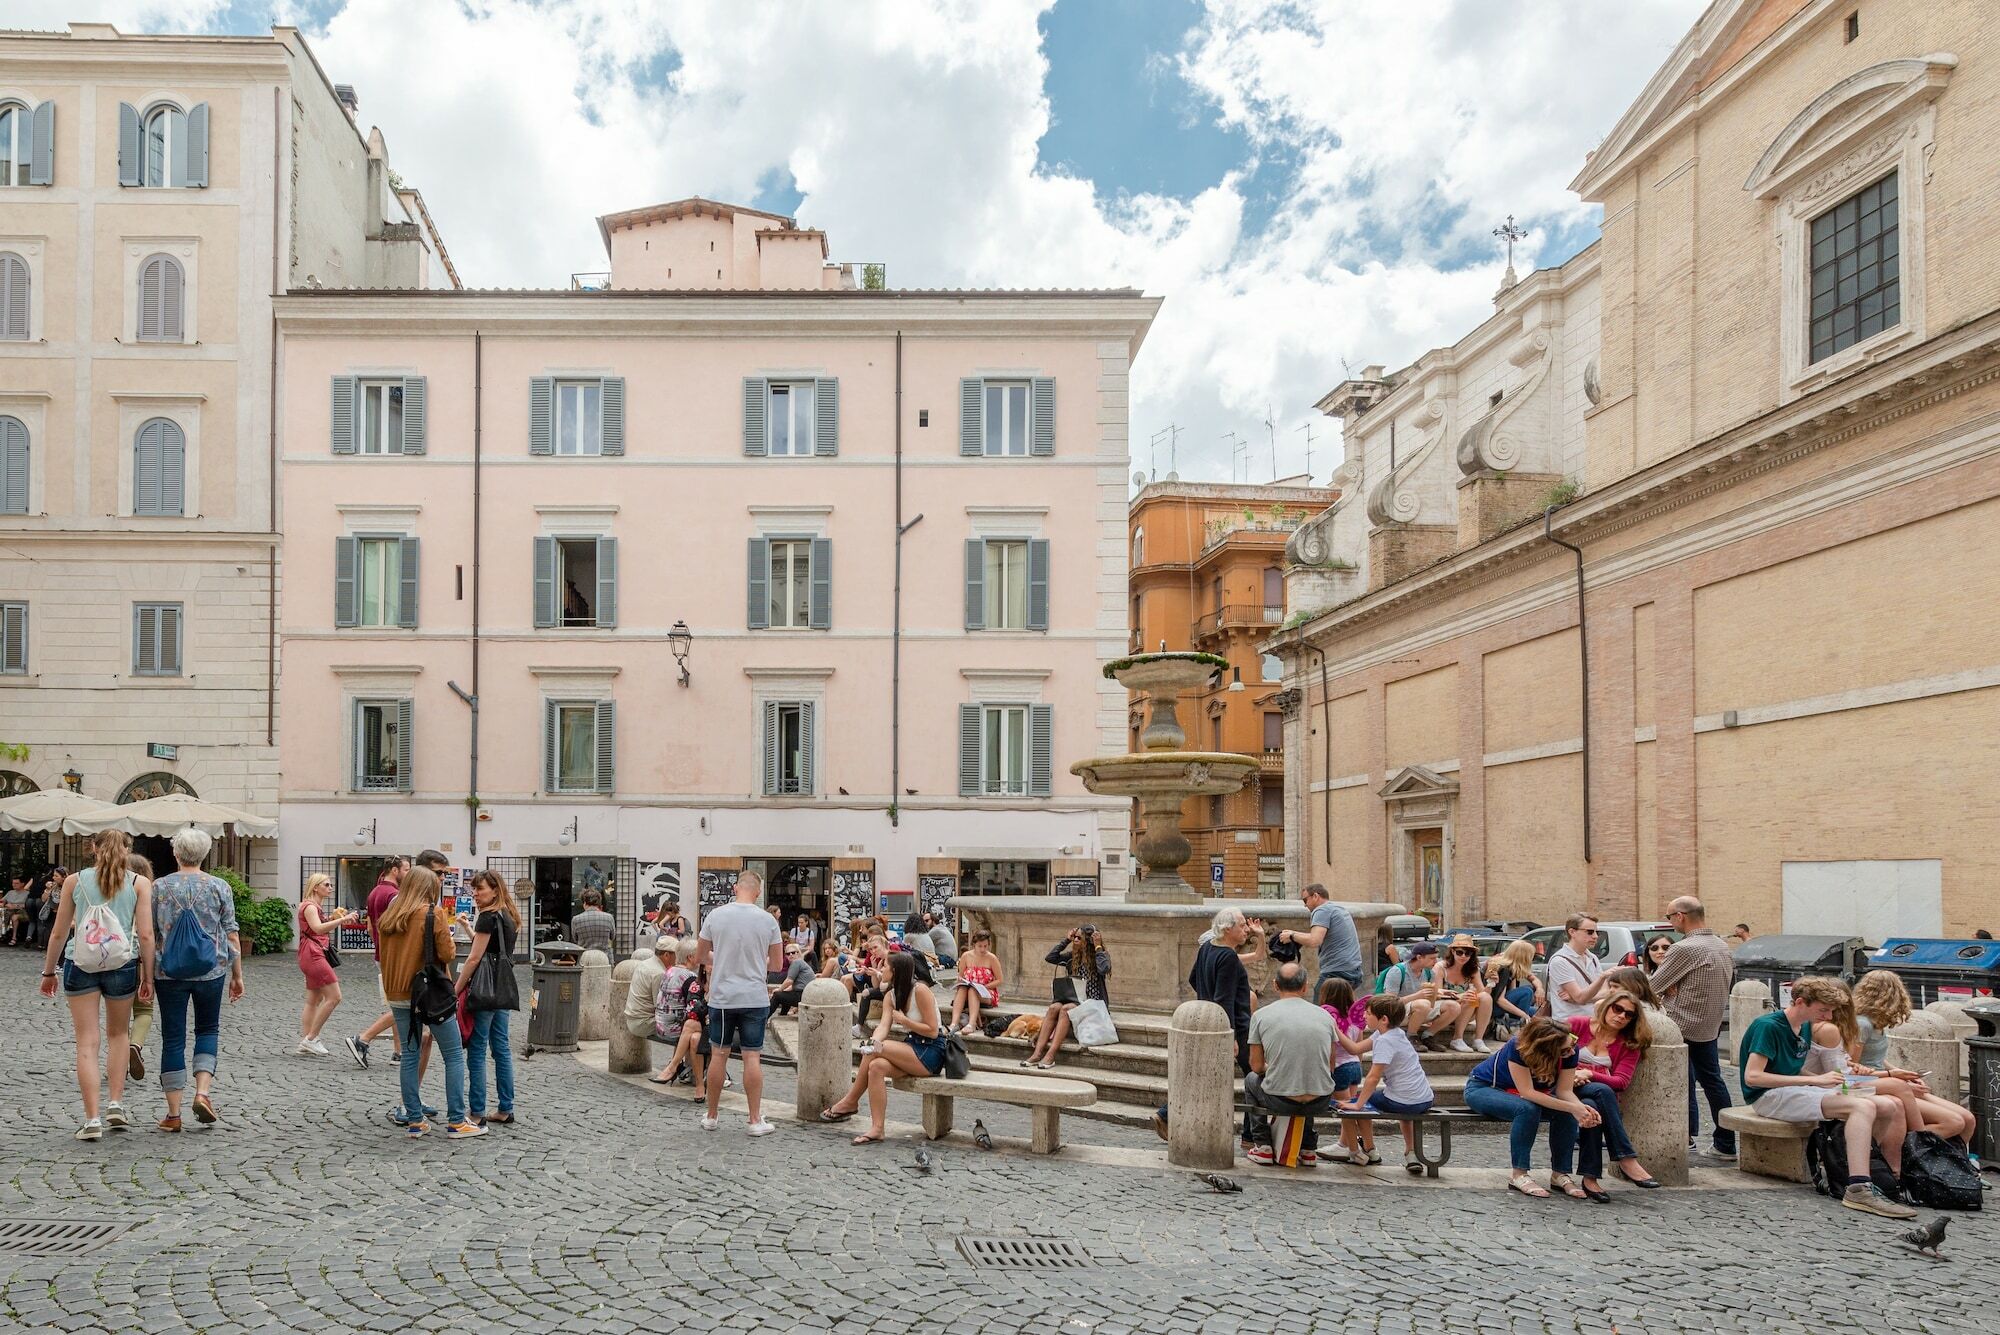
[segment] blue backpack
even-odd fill
[[[214,940],[201,926],[195,914],[183,909],[176,917],[169,931],[159,959],[160,973],[166,978],[178,980],[196,980],[204,978],[215,970],[218,962],[218,954]]]

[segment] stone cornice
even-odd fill
[[[243,37],[190,37],[130,34],[104,39],[77,38],[65,33],[10,32],[0,36],[0,60],[14,80],[24,83],[155,81],[168,77],[177,86],[254,84],[276,80],[290,81],[290,52],[284,43],[269,36]]]

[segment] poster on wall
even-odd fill
[[[832,873],[832,928],[835,941],[846,943],[850,937],[850,925],[856,920],[873,916],[876,910],[875,882],[873,870],[837,871]]]
[[[701,869],[698,873],[698,892],[701,915],[705,916],[711,910],[733,900],[735,880],[739,874],[736,870]]]
[[[656,916],[669,903],[679,903],[681,889],[680,866],[679,862],[657,861],[639,861],[637,865],[637,882],[640,898],[640,911],[642,918]]]
[[[946,874],[927,874],[919,876],[919,900],[922,910],[933,915],[936,921],[956,933],[957,927],[951,901],[958,893],[958,877]]]
[[[1053,879],[1052,892],[1058,896],[1096,896],[1099,892],[1098,878],[1090,876],[1060,876]]]
[[[476,869],[448,867],[440,870],[440,908],[449,910],[454,916],[451,930],[454,938],[462,944],[469,943],[471,938],[471,926],[475,913],[471,879]]]

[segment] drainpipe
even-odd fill
[[[903,518],[903,336],[899,329],[895,336],[894,475],[895,538],[892,607],[892,767],[889,813],[893,829],[899,826],[902,789],[900,782],[900,702],[901,582],[903,559],[903,540],[908,531],[921,522],[923,515],[919,514],[905,523]]]
[[[470,708],[468,832],[468,856],[478,853],[479,783],[481,631],[481,532],[483,513],[482,478],[483,341],[480,331],[474,330],[474,397],[473,450],[473,532],[471,614],[472,639],[471,688],[469,694],[452,683],[452,688]]]
[[[1552,531],[1553,505],[1544,513],[1544,535],[1547,540],[1574,554],[1580,661],[1580,701],[1582,764],[1582,831],[1583,859],[1588,866],[1592,859],[1591,830],[1591,765],[1590,742],[1589,677],[1584,588],[1584,555],[1580,547],[1555,536]]]
[[[1333,847],[1331,835],[1331,729],[1330,697],[1325,653],[1318,647],[1301,638],[1300,649],[1315,655],[1318,660],[1322,701],[1323,767],[1323,808],[1322,815],[1325,859],[1331,875],[1333,860]]]

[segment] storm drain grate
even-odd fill
[[[74,1256],[86,1254],[108,1244],[128,1229],[128,1223],[113,1221],[49,1219],[48,1218],[0,1220],[0,1252],[36,1256]]]
[[[1073,1242],[1055,1239],[1026,1237],[981,1237],[961,1236],[955,1240],[959,1251],[969,1262],[982,1267],[1016,1269],[1074,1269],[1095,1267],[1098,1263],[1089,1253]]]

